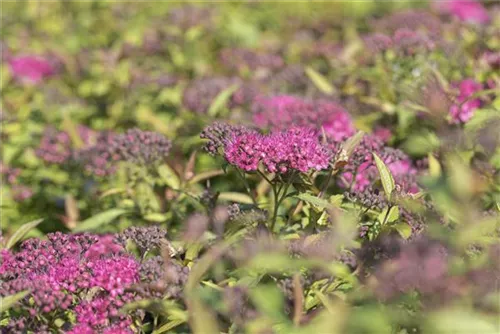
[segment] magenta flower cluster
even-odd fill
[[[432,37],[422,32],[413,30],[406,28],[400,28],[395,31],[393,35],[388,35],[381,33],[375,33],[364,36],[363,41],[366,49],[374,53],[380,53],[391,49],[399,55],[406,55],[408,56],[413,55],[421,51],[431,51],[436,48],[437,43]]]
[[[12,72],[13,77],[17,79],[22,82],[27,82],[33,84],[37,84],[41,82],[46,78],[54,74],[55,70],[51,63],[43,58],[36,56],[17,56],[19,57],[14,57],[9,60],[10,71]]]
[[[418,171],[408,156],[400,150],[385,146],[384,142],[376,136],[372,135],[366,135],[358,146],[357,146],[340,176],[339,186],[358,192],[362,192],[373,185],[375,181],[379,180],[379,173],[373,159],[373,153],[379,155],[391,172],[396,182],[404,192],[416,193],[419,189],[415,179]]]
[[[77,134],[78,138],[81,142],[82,146],[77,148],[70,135],[67,131],[58,131],[52,127],[46,128],[36,151],[37,156],[48,163],[57,164],[62,164],[75,163],[81,164],[86,172],[98,176],[104,176],[112,174],[115,171],[111,161],[116,160],[109,149],[115,134],[106,131],[100,132],[95,131],[81,125],[77,127]]]
[[[490,16],[487,9],[478,1],[474,0],[450,0],[446,1],[436,0],[434,2],[436,8],[441,12],[455,17],[462,21],[471,23],[482,24],[487,24],[490,20]]]
[[[36,151],[37,156],[46,162],[56,164],[63,164],[69,162],[76,154],[73,148],[74,144],[72,143],[72,139],[69,133],[65,131],[58,131],[52,127],[47,127],[44,132],[37,150]],[[78,126],[76,130],[78,136],[84,148],[91,147],[92,139],[95,135],[94,131],[84,126]]]
[[[250,49],[240,48],[224,48],[220,54],[220,60],[223,66],[231,70],[250,70],[255,71],[259,69],[278,70],[284,66],[284,60],[279,55],[260,53]]]
[[[135,128],[114,137],[109,148],[112,156],[119,160],[130,162],[137,165],[146,166],[164,161],[170,150],[172,145],[171,141],[164,136],[156,132],[144,131]]]
[[[227,106],[232,108],[248,104],[253,100],[256,94],[256,88],[254,85],[247,83],[238,77],[206,77],[193,80],[185,89],[183,95],[183,104],[188,110],[203,114],[207,113],[214,99],[223,91],[235,85],[239,86],[237,90],[232,94]]]
[[[162,135],[154,132],[144,131],[137,129],[132,129],[123,134],[118,135],[107,131],[98,132],[80,125],[77,129],[79,140],[84,144],[80,147],[76,147],[67,131],[58,131],[50,127],[45,130],[36,154],[44,161],[55,164],[79,164],[87,173],[97,176],[106,176],[112,174],[116,169],[116,161],[126,161],[138,165],[147,166],[163,161],[169,153],[171,146],[171,141]]]
[[[253,104],[253,119],[256,125],[262,128],[269,128],[275,130],[283,130],[295,126],[311,127],[325,133],[329,138],[336,142],[341,141],[351,136],[356,132],[351,118],[349,114],[343,107],[332,101],[322,100],[309,101],[298,97],[287,95],[278,95],[270,97],[260,97],[256,98]]]
[[[265,135],[255,131],[231,134],[225,143],[224,152],[224,156],[229,163],[247,172],[256,171],[261,163],[268,172],[282,174],[293,171],[297,171],[305,173],[311,170],[322,170],[328,167],[331,156],[330,152],[325,146],[321,144],[318,138],[318,133],[315,129],[300,127],[294,127],[285,131],[278,131]]]
[[[96,333],[101,332],[105,333],[114,328],[120,328],[122,333],[131,333],[130,325],[132,321],[132,317],[119,311],[122,306],[135,298],[133,293],[125,291],[132,285],[139,282],[139,271],[140,265],[134,257],[126,253],[122,246],[114,242],[112,236],[100,236],[88,234],[76,235],[68,235],[58,232],[47,236],[49,240],[29,239],[22,244],[18,252],[3,250],[1,254],[0,271],[0,295],[4,296],[27,290],[30,294],[20,302],[20,306],[32,316],[43,313],[49,318],[52,311],[72,312],[76,315],[77,323],[71,333],[91,332]]]
[[[469,78],[461,81],[453,85],[459,92],[459,93],[456,99],[456,103],[452,105],[450,109],[450,113],[451,119],[453,123],[464,123],[468,121],[473,117],[475,110],[481,106],[481,100],[478,98],[471,98],[472,95],[482,90],[483,86],[479,83],[474,80]]]
[[[17,201],[20,202],[27,200],[33,196],[33,192],[32,188],[19,182],[19,176],[21,173],[21,169],[7,166],[0,162],[0,174],[2,177],[2,181],[5,181],[7,185],[11,186],[12,198]]]

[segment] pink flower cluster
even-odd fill
[[[48,163],[57,164],[65,164],[71,162],[80,163],[86,172],[98,176],[104,176],[112,174],[115,169],[112,163],[116,158],[110,148],[114,141],[115,135],[109,131],[98,132],[84,126],[77,126],[77,133],[79,138],[83,144],[81,148],[75,148],[69,133],[65,131],[58,131],[51,127],[46,128],[42,137],[38,148],[36,151],[37,156]]]
[[[397,184],[406,192],[414,193],[418,192],[418,187],[416,183],[416,178],[417,170],[408,156],[400,150],[385,146],[382,140],[372,135],[364,137],[360,144],[355,149],[353,154],[350,158],[349,163],[345,167],[340,179],[340,186],[352,189],[352,191],[361,192],[372,186],[375,181],[379,180],[379,173],[373,159],[373,153],[378,154],[390,170]]]
[[[419,51],[431,51],[436,48],[437,41],[430,35],[428,35],[420,31],[416,31],[406,28],[399,28],[392,35],[388,35],[381,33],[375,33],[369,34],[363,37],[364,44],[367,50],[373,53],[380,53],[389,50],[393,50],[400,55],[409,56],[414,55]]]
[[[13,168],[5,165],[0,161],[0,174],[2,177],[11,188],[12,198],[17,201],[20,202],[27,200],[33,196],[33,189],[19,182],[18,178],[21,173],[21,169],[17,168]]]
[[[52,127],[47,127],[44,132],[37,150],[36,151],[37,156],[49,163],[59,164],[63,164],[73,157],[74,153],[72,149],[73,145],[70,134],[65,131],[58,131]],[[80,140],[83,144],[84,148],[91,146],[93,137],[96,135],[92,130],[84,126],[78,126],[76,131]]]
[[[118,311],[125,303],[134,299],[134,295],[125,290],[132,285],[139,282],[139,273],[140,265],[136,259],[126,253],[122,246],[114,242],[112,236],[100,236],[87,234],[79,235],[66,235],[59,232],[48,235],[48,240],[30,239],[23,243],[18,252],[3,250],[0,254],[0,295],[5,296],[26,290],[30,290],[30,295],[20,302],[22,307],[28,310],[32,317],[41,313],[46,314],[55,310],[74,312],[78,321],[72,332],[106,332],[107,329],[117,327],[122,329],[121,333],[130,332],[131,317]]]
[[[38,84],[46,78],[54,74],[55,71],[52,65],[46,60],[40,57],[36,56],[17,56],[19,57],[14,57],[9,60],[10,69],[14,77],[19,80],[23,82],[28,82],[34,84]]]
[[[464,123],[468,121],[473,117],[475,110],[481,106],[481,100],[478,98],[470,98],[473,94],[482,90],[483,88],[481,84],[472,79],[465,79],[458,83],[453,86],[459,90],[459,94],[454,105],[451,106],[450,111],[451,118],[453,123]]]
[[[336,142],[341,141],[351,136],[356,132],[349,113],[343,107],[333,102],[324,100],[309,101],[298,97],[287,95],[276,95],[278,96],[256,98],[253,104],[253,119],[256,125],[262,128],[270,128],[274,130],[283,130],[293,126],[302,126],[314,128],[321,132],[323,130],[328,137]]]
[[[310,170],[322,170],[328,167],[331,155],[328,149],[319,142],[318,133],[315,129],[300,127],[294,127],[288,130],[273,132],[271,134],[265,135],[255,131],[232,133],[226,141],[224,149],[224,156],[229,163],[238,167],[246,171],[256,171],[261,162],[268,172],[275,173],[286,173],[294,170],[299,171],[304,173]]]
[[[449,0],[445,1],[439,0],[434,1],[435,6],[440,12],[448,14],[458,18],[459,20],[472,23],[485,24],[490,21],[490,17],[487,10],[479,1],[473,0]]]

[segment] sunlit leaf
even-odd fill
[[[305,71],[307,75],[311,80],[316,87],[322,92],[328,95],[332,95],[335,91],[334,87],[330,84],[326,78],[311,67],[306,67]]]
[[[186,322],[187,321],[181,320],[171,320],[173,321],[169,321],[152,332],[152,334],[160,334],[165,333],[182,324]]]
[[[197,174],[189,180],[188,184],[195,184],[208,179],[212,178],[216,176],[223,175],[225,171],[221,170],[210,170],[212,171],[208,171]]]
[[[412,234],[412,230],[409,224],[407,223],[399,223],[393,226],[404,239],[408,239],[411,235]]]
[[[239,84],[235,84],[225,89],[218,94],[212,102],[207,112],[209,116],[214,117],[220,114],[220,113],[223,109],[228,103],[232,95],[239,89]]]
[[[238,203],[247,204],[253,204],[252,198],[246,194],[234,192],[221,192],[218,198],[221,200],[224,200]]]
[[[438,160],[431,154],[429,154],[428,157],[429,168],[429,172],[432,177],[438,177],[440,176],[442,172],[441,170],[441,166]]]
[[[181,184],[180,178],[179,177],[176,173],[169,165],[165,164],[162,165],[158,167],[158,172],[161,178],[165,183],[168,186],[173,189],[179,189]]]
[[[13,295],[9,295],[4,297],[0,297],[0,313],[4,312],[11,308],[14,304],[21,300],[29,294],[29,291],[22,291]]]
[[[78,223],[76,227],[73,230],[73,232],[79,232],[93,230],[102,226],[103,225],[110,223],[120,216],[128,212],[129,211],[122,209],[117,208],[104,211],[89,218],[83,221]]]
[[[21,240],[22,240],[25,235],[43,221],[43,219],[40,219],[21,225],[16,231],[10,238],[6,245],[6,248],[9,249],[13,247],[15,245]]]
[[[395,183],[392,174],[389,169],[376,153],[373,153],[374,160],[380,175],[382,184],[383,187],[386,195],[386,197],[390,202],[392,193],[395,187]]]

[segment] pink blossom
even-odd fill
[[[381,140],[385,143],[387,143],[391,137],[392,135],[390,129],[382,127],[377,127],[373,133],[374,137],[375,136]]]
[[[355,131],[350,115],[344,108],[334,102],[325,100],[310,101],[298,97],[287,95],[276,95],[276,96],[256,98],[253,105],[253,119],[255,124],[261,128],[268,128],[274,130],[284,130],[294,126],[308,127],[313,128],[319,131],[324,131],[327,137],[335,142],[339,142],[353,135]]]
[[[34,84],[38,84],[44,79],[54,74],[55,71],[52,65],[46,60],[40,57],[36,56],[18,56],[10,59],[9,63],[10,69],[14,77],[24,82],[28,82]]]
[[[229,163],[238,167],[248,172],[257,170],[260,162],[270,173],[286,173],[292,170],[296,170],[304,173],[310,170],[321,170],[327,168],[330,160],[330,152],[320,143],[317,130],[308,128],[294,127],[285,131],[277,131],[267,135],[263,135],[254,131],[250,131],[233,133],[225,145],[224,150],[224,156]]]
[[[473,0],[452,0],[446,1],[436,0],[435,5],[438,10],[456,17],[462,21],[481,24],[485,24],[490,21],[490,17],[487,10],[480,2]]]
[[[454,86],[459,89],[459,94],[457,98],[457,103],[453,105],[450,109],[450,114],[452,118],[452,123],[464,123],[470,120],[473,116],[475,110],[481,106],[481,100],[477,98],[469,99],[471,95],[481,90],[482,89],[482,85],[472,79],[466,79],[455,85]]]
[[[232,164],[246,171],[256,171],[262,154],[264,155],[262,137],[259,133],[251,132],[249,133],[244,133],[237,135],[232,135],[225,147],[224,153],[227,161]]]

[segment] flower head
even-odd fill
[[[212,103],[218,94],[234,85],[238,85],[238,89],[232,94],[228,102],[228,107],[232,108],[238,106],[244,105],[251,102],[255,95],[255,90],[253,86],[245,84],[239,77],[208,77],[206,78],[200,78],[192,81],[186,88],[183,95],[183,105],[190,110],[202,114],[207,113]]]
[[[229,69],[234,70],[248,69],[254,71],[260,69],[277,70],[284,66],[284,61],[279,55],[259,53],[250,49],[238,48],[226,48],[221,51],[220,58],[222,64]]]
[[[140,130],[138,129],[130,129],[126,133],[115,136],[111,144],[110,151],[118,160],[130,162],[137,165],[146,166],[162,162],[168,154],[172,145],[170,140],[158,133]]]
[[[472,98],[471,100],[471,95],[481,90],[482,90],[482,85],[472,79],[466,79],[454,85],[459,90],[459,94],[456,99],[456,103],[450,107],[450,113],[453,123],[464,123],[471,119],[474,114],[474,111],[481,106],[481,100],[478,98]]]
[[[55,71],[52,65],[46,60],[40,57],[36,56],[18,56],[10,59],[9,64],[11,70],[14,77],[24,82],[28,82],[34,84],[38,84],[46,78],[52,75]]]
[[[449,14],[457,18],[462,21],[466,22],[482,24],[486,24],[490,21],[490,17],[487,10],[479,1],[471,0],[451,0],[447,1],[435,1],[435,4],[438,10],[444,13]]]
[[[311,170],[322,170],[328,167],[331,155],[328,149],[319,142],[317,131],[310,128],[298,127],[294,127],[288,130],[272,132],[271,134],[263,135],[255,131],[236,134],[233,133],[227,142],[224,147],[224,156],[229,163],[238,167],[248,172],[257,170],[261,162],[268,172],[283,174],[294,170],[305,173]]]
[[[310,101],[298,97],[287,95],[279,95],[270,97],[260,97],[255,99],[253,107],[254,116],[253,118],[256,125],[262,128],[270,128],[276,130],[284,130],[292,126],[310,127],[322,131],[336,142],[343,140],[353,135],[355,131],[351,118],[347,111],[341,106],[333,102],[324,100]]]

